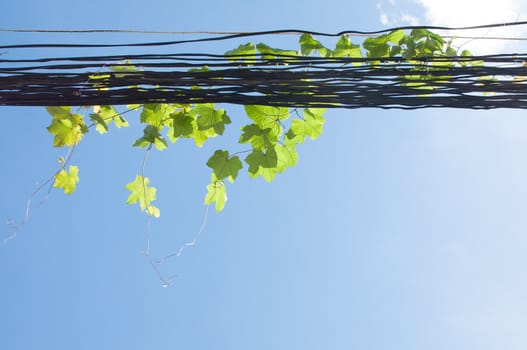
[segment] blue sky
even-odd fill
[[[124,187],[140,170],[143,152],[130,146],[142,131],[138,124],[103,135],[91,132],[75,151],[73,163],[79,166],[81,179],[76,193],[70,197],[55,191],[33,203],[30,220],[17,237],[0,248],[0,349],[150,349],[165,348],[220,349],[525,349],[527,345],[527,284],[525,276],[527,238],[527,121],[522,110],[477,111],[451,110],[389,111],[363,109],[327,111],[323,137],[300,146],[300,163],[270,184],[241,175],[234,185],[228,185],[229,201],[221,214],[210,211],[207,224],[198,244],[161,267],[166,275],[177,274],[172,286],[163,289],[142,253],[145,243],[146,220],[137,207],[126,205],[127,192]],[[257,2],[192,2],[154,1],[105,2],[19,1],[4,5],[0,15],[1,27],[59,29],[116,28],[179,31],[209,30],[240,31],[297,28],[334,32],[348,29],[371,30],[382,28],[382,10],[395,14],[391,23],[405,21],[401,14],[410,14],[421,24],[441,19],[439,7],[424,1],[351,2],[347,1]],[[181,140],[164,152],[151,153],[146,174],[157,188],[161,218],[152,222],[152,254],[157,258],[177,251],[182,244],[191,240],[201,225],[205,211],[203,199],[210,172],[205,163],[215,148],[228,146],[236,151],[236,121],[222,140],[215,140],[201,150]],[[51,119],[43,108],[1,107],[5,123],[0,144],[3,162],[0,217],[21,220],[29,194],[56,169],[57,158],[66,152],[51,148],[52,138],[45,129]],[[107,40],[105,36],[79,37],[61,35],[0,33],[3,42]],[[206,46],[221,53],[246,41]],[[114,36],[119,41],[155,40],[156,36]],[[235,121],[244,117],[240,107],[224,106]],[[527,14],[511,0],[505,5],[521,18]],[[266,39],[272,44],[296,38]],[[1,232],[10,234],[7,224]]]

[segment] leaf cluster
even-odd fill
[[[223,210],[227,200],[226,180],[231,183],[235,181],[245,164],[250,177],[261,177],[270,183],[279,174],[298,163],[297,146],[308,138],[314,140],[321,135],[324,123],[324,109],[316,108],[292,109],[274,106],[245,105],[245,113],[249,122],[241,128],[238,143],[247,149],[232,151],[221,149],[214,152],[207,162],[207,166],[212,170],[211,179],[205,197],[205,204],[214,204],[217,211]],[[415,29],[409,32],[397,30],[375,37],[366,38],[361,44],[353,43],[347,35],[341,35],[333,48],[328,48],[310,34],[303,34],[299,39],[299,48],[295,50],[274,48],[262,43],[247,43],[225,53],[226,58],[243,66],[249,66],[263,60],[270,63],[287,65],[288,60],[293,60],[312,55],[342,63],[342,58],[348,58],[347,64],[364,64],[364,57],[368,65],[376,67],[385,62],[413,64],[415,74],[404,76],[401,84],[420,90],[433,89],[435,79],[446,80],[448,76],[430,76],[430,71],[454,64],[451,60],[426,62],[428,57],[450,57],[459,55],[455,49],[439,35],[424,29]],[[213,103],[185,104],[148,103],[128,106],[128,111],[137,110],[140,114],[139,121],[144,125],[143,134],[133,142],[133,146],[149,150],[153,148],[162,151],[179,139],[192,139],[197,147],[202,147],[207,140],[224,134],[226,128],[231,122],[231,118],[224,109],[217,108]],[[86,125],[83,114],[72,112],[71,107],[47,107],[53,119],[47,129],[54,137],[53,143],[55,147],[72,147],[78,144],[92,126],[101,134],[107,133],[112,122],[116,128],[127,127],[128,122],[114,106],[93,106],[93,112],[88,115],[92,125]],[[151,186],[148,178],[139,175],[125,187],[131,192],[126,203],[133,204],[138,203],[142,212],[150,216],[158,217],[161,211],[151,203],[156,199],[156,188]],[[67,172],[64,164],[55,177],[54,187],[61,188],[68,194],[73,193],[79,180],[77,166],[70,166]],[[110,71],[89,75],[94,87],[102,90],[107,88],[104,84],[106,77],[113,74],[127,75],[133,74],[137,68],[128,62],[110,67]],[[477,64],[477,62],[461,61],[464,65]],[[210,68],[204,67],[198,71],[206,72]],[[459,56],[470,55],[466,50]]]

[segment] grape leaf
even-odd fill
[[[147,125],[144,130],[144,133],[142,137],[134,142],[133,147],[139,147],[143,148],[148,146],[152,144],[160,151],[164,150],[168,146],[166,141],[155,126],[151,125]]]
[[[298,160],[298,154],[296,148],[296,144],[288,144],[284,145],[280,144],[275,145],[275,149],[277,156],[277,169],[280,174],[288,168],[295,166]]]
[[[138,202],[142,211],[146,212],[148,216],[160,217],[160,210],[156,207],[150,204],[156,199],[156,188],[149,186],[149,180],[148,178],[137,175],[135,179],[131,182],[126,185],[126,189],[128,189],[131,193],[127,200],[127,204],[134,204]]]
[[[88,129],[85,123],[82,115],[71,113],[71,107],[46,107],[47,110],[53,117],[51,124],[46,129],[54,136],[53,147],[71,146],[76,145],[82,138],[84,134],[88,132]]]
[[[213,128],[216,134],[222,135],[225,129],[225,124],[230,124],[231,122],[230,118],[223,109],[216,110],[211,102],[206,104],[199,104],[195,106],[195,108],[190,111],[189,114],[196,117],[198,129],[202,131],[207,130]]]
[[[77,183],[79,182],[78,171],[78,167],[70,165],[69,168],[69,172],[64,169],[60,170],[60,172],[55,175],[55,180],[53,186],[55,188],[62,188],[65,194],[71,194],[75,191]]]
[[[310,55],[312,51],[317,50],[320,54],[322,57],[326,57],[328,55],[329,51],[329,50],[322,45],[319,41],[314,39],[310,34],[306,33],[300,37],[301,54],[305,56],[306,56]]]
[[[385,57],[389,56],[390,51],[390,47],[388,43],[388,39],[386,35],[384,35],[374,38],[366,38],[363,43],[363,47],[367,50],[367,57]]]
[[[143,107],[143,111],[141,112],[140,119],[141,122],[157,127],[159,129],[161,129],[165,122],[169,119],[169,115],[175,110],[174,106],[170,104],[164,104],[158,103],[160,104],[145,104]]]
[[[241,128],[242,132],[240,136],[239,143],[243,144],[250,143],[253,148],[261,150],[265,148],[270,143],[269,134],[271,130],[270,128],[266,129],[261,129],[258,125],[254,124],[250,124],[245,126]]]
[[[207,193],[205,197],[205,204],[209,205],[215,202],[215,208],[217,212],[222,211],[226,203],[227,199],[225,184],[222,181],[216,180],[207,185]]]
[[[396,30],[387,34],[386,37],[387,41],[392,43],[395,44],[399,44],[401,40],[405,37],[406,37],[406,34],[404,30]]]
[[[252,119],[262,130],[270,129],[268,135],[271,142],[275,142],[281,136],[283,129],[279,121],[287,120],[290,115],[289,109],[286,107],[262,106],[258,105],[246,105],[245,108],[246,113],[250,119]]]
[[[325,110],[326,109],[310,108],[305,108],[303,112],[304,119],[296,119],[292,121],[290,129],[286,138],[295,139],[297,143],[303,143],[306,137],[310,136],[310,139],[315,139],[321,135],[324,122],[324,118],[322,116]]]
[[[279,57],[280,55],[291,56],[295,56],[297,55],[297,51],[291,50],[286,50],[274,48],[270,47],[263,43],[260,43],[256,45],[257,50],[262,54],[262,59],[273,59]]]
[[[217,180],[222,180],[228,178],[231,183],[235,180],[237,176],[239,171],[243,166],[238,156],[234,156],[229,158],[229,152],[221,150],[216,150],[214,154],[208,159],[207,166],[213,169],[213,172]]]
[[[245,159],[246,162],[249,166],[249,175],[252,177],[262,176],[266,181],[271,182],[279,171],[277,167],[278,163],[277,154],[273,146],[272,148],[268,149],[265,153],[259,150],[254,149]]]
[[[108,131],[108,126],[104,118],[100,115],[96,113],[92,113],[91,115],[90,113],[90,119],[94,122],[96,126],[96,130],[101,134],[107,133]]]
[[[128,121],[123,117],[121,115],[117,115],[117,116],[113,118],[114,123],[117,128],[126,127],[130,126],[129,125]]]
[[[346,35],[342,35],[338,41],[335,49],[331,52],[331,56],[339,58],[343,57],[362,58],[362,53],[360,49],[360,45],[353,44],[350,40]]]
[[[95,123],[97,131],[102,134],[106,133],[108,130],[108,125],[113,121],[117,128],[126,127],[128,126],[128,122],[117,112],[113,106],[103,105],[94,105],[93,108],[94,113],[90,114],[90,119]]]
[[[224,54],[228,60],[233,61],[240,61],[238,60],[244,61],[249,64],[256,62],[256,49],[254,43],[248,43],[240,45],[235,49],[228,51]]]
[[[199,147],[202,147],[205,142],[210,138],[216,137],[218,135],[217,134],[214,129],[215,128],[211,128],[206,130],[199,130],[199,129],[196,118],[192,121],[193,133],[189,136],[194,139],[195,144]]]
[[[194,121],[194,117],[183,111],[179,111],[179,112],[171,114],[171,122],[169,128],[168,136],[172,142],[175,142],[178,137],[190,137],[194,130],[192,123]]]

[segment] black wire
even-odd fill
[[[398,30],[412,30],[416,29],[437,30],[445,30],[450,31],[492,28],[516,26],[527,25],[527,21],[518,21],[514,22],[510,22],[472,26],[458,27],[436,26],[402,26],[373,31],[369,31],[347,30],[336,33],[328,33],[295,29],[288,29],[252,32],[243,32],[236,34],[224,35],[216,37],[172,41],[113,44],[29,44],[1,45],[0,49],[31,48],[98,48],[121,47],[139,47],[162,46],[177,45],[181,44],[228,40],[237,38],[270,35],[290,33],[297,34],[308,34],[318,36],[335,37],[345,35],[372,35],[386,33]]]

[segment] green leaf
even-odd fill
[[[390,47],[390,56],[392,56],[393,57],[398,55],[401,54],[402,51],[402,47],[398,45],[397,45]]]
[[[207,193],[205,197],[205,204],[208,205],[215,203],[215,208],[217,212],[222,211],[226,203],[227,199],[225,184],[221,180],[216,180],[207,185]]]
[[[240,135],[239,143],[243,144],[250,143],[254,149],[262,150],[268,146],[271,142],[269,138],[269,134],[272,130],[269,128],[265,129],[261,129],[258,125],[254,124],[250,124],[245,126],[241,128],[242,132],[241,137]],[[273,140],[276,141],[276,137],[274,137]]]
[[[415,29],[411,31],[409,36],[402,41],[408,45],[408,49],[412,51],[413,55],[406,54],[406,57],[419,56],[434,55],[439,52],[443,53],[443,47],[445,43],[444,39],[440,36],[425,29]]]
[[[71,114],[71,107],[69,106],[49,106],[51,107],[46,107],[46,109],[50,115],[51,115],[55,118],[66,118],[70,116]]]
[[[442,44],[444,43],[444,39],[441,36],[426,29],[420,28],[416,29],[413,29],[410,34],[410,38],[415,41],[418,41],[422,39],[431,39],[435,41],[439,42]]]
[[[388,43],[388,37],[385,35],[374,38],[366,38],[363,43],[364,50],[367,50],[367,57],[385,57],[389,56],[390,52],[390,47]]]
[[[166,141],[155,126],[151,125],[147,125],[144,130],[144,135],[139,139],[134,142],[133,147],[139,147],[143,148],[148,146],[152,144],[160,151],[164,150],[168,146]]]
[[[162,129],[165,122],[169,120],[170,114],[174,111],[175,107],[170,104],[146,104],[143,106],[143,110],[140,116],[141,123],[149,124],[158,128],[158,129]]]
[[[199,130],[196,119],[192,121],[193,131],[193,132],[190,136],[198,147],[202,147],[205,142],[210,138],[216,137],[218,135],[217,134],[213,128],[206,130]]]
[[[416,45],[412,38],[408,37],[406,37],[402,40],[401,44],[405,46],[405,50],[402,50],[402,57],[404,58],[409,59],[413,58],[417,56]]]
[[[95,109],[96,106],[94,106],[94,111],[98,114],[108,123],[112,121],[114,122],[116,127],[118,128],[125,127],[129,126],[128,122],[119,114],[113,106],[109,106],[101,105],[103,106],[99,106],[98,110]]]
[[[108,131],[108,125],[113,121],[117,128],[126,127],[128,126],[128,122],[119,114],[113,106],[103,105],[97,105],[93,107],[94,113],[90,114],[90,118],[96,125],[96,129],[99,133],[103,134]]]
[[[268,134],[271,142],[275,141],[281,136],[283,129],[279,121],[287,120],[290,115],[289,109],[286,107],[262,106],[258,105],[248,105],[244,107],[249,118],[253,120],[262,130],[270,129]]]
[[[129,125],[128,121],[123,117],[121,115],[117,115],[113,120],[116,127],[119,128],[124,127],[128,127]]]
[[[216,150],[214,154],[208,159],[207,166],[213,169],[213,172],[217,180],[222,180],[228,178],[231,183],[235,180],[237,176],[239,171],[243,166],[238,156],[229,157],[229,152],[221,150]]]
[[[93,113],[91,114],[90,115],[90,119],[94,122],[96,126],[96,130],[101,134],[107,133],[108,131],[108,126],[104,118],[98,114],[94,113]]]
[[[298,154],[296,150],[296,144],[288,144],[284,145],[280,144],[275,145],[275,149],[277,156],[277,169],[280,174],[288,168],[295,166],[298,161]]]
[[[457,51],[453,48],[450,46],[448,46],[446,50],[446,53],[445,53],[447,57],[452,57],[457,56]]]
[[[190,137],[194,130],[192,123],[194,121],[194,117],[183,111],[179,111],[179,112],[171,114],[171,123],[169,127],[169,131],[168,135],[173,143],[179,137]]]
[[[65,194],[71,194],[75,191],[77,183],[79,182],[78,171],[78,167],[70,165],[69,168],[69,172],[64,169],[60,170],[60,172],[55,175],[55,180],[53,186],[55,188],[62,188]]]
[[[262,176],[266,181],[271,182],[274,178],[278,172],[278,159],[277,154],[273,146],[265,152],[260,151],[255,149],[245,158],[245,162],[249,165],[249,174],[253,177]]]
[[[329,50],[322,45],[319,41],[314,39],[310,34],[306,33],[300,37],[300,41],[299,41],[301,48],[301,54],[305,56],[309,56],[314,50],[318,51],[322,57],[326,57],[328,55],[329,51]]]
[[[297,51],[293,50],[286,50],[269,47],[266,44],[260,43],[256,45],[257,50],[262,54],[262,59],[272,59],[276,58],[280,56],[295,56],[297,55]]]
[[[396,30],[386,35],[386,40],[394,44],[399,44],[399,43],[406,35],[405,31],[403,30]]]
[[[53,147],[71,146],[76,145],[82,138],[84,134],[88,132],[88,129],[85,123],[82,115],[71,113],[71,107],[46,107],[47,110],[53,117],[51,124],[46,129],[54,136]]]
[[[149,186],[149,179],[141,176],[137,175],[135,179],[131,182],[126,185],[126,189],[127,189],[131,192],[127,200],[127,204],[134,204],[138,202],[142,211],[146,212],[146,214],[150,216],[159,217],[160,213],[159,209],[151,204],[156,198],[156,188]]]
[[[360,58],[362,57],[362,53],[360,49],[360,45],[353,44],[350,40],[347,35],[342,35],[338,41],[335,49],[331,52],[331,56],[339,58],[343,57]]]
[[[198,129],[201,131],[207,130],[213,128],[216,134],[222,135],[225,129],[225,125],[232,123],[229,117],[223,109],[216,110],[213,103],[209,103],[205,104],[198,104],[188,113],[192,116],[197,116],[196,120],[197,120]]]
[[[251,43],[246,43],[248,44],[243,44],[239,46],[235,49],[225,52],[225,57],[230,61],[243,61],[249,64],[254,64],[256,61],[256,51],[255,44]]]
[[[287,138],[292,139],[296,139],[298,143],[303,143],[305,138],[309,136],[312,140],[317,138],[321,135],[324,122],[324,118],[322,116],[325,110],[326,109],[306,108],[303,112],[304,119],[297,119],[293,120],[291,126],[290,131],[287,135]]]

